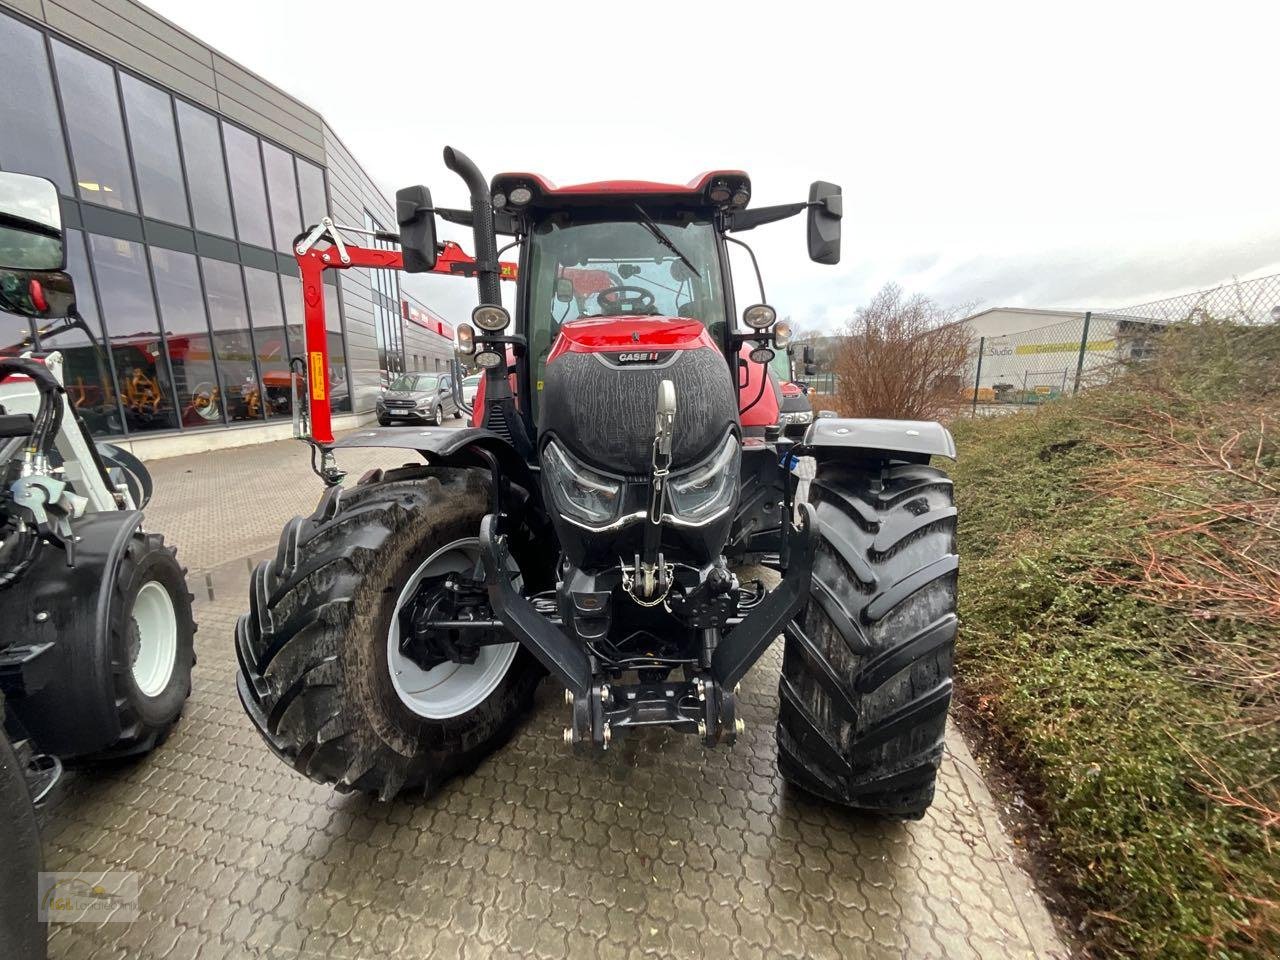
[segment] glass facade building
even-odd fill
[[[301,286],[289,247],[304,226],[352,204],[332,194],[360,194],[366,224],[379,222],[365,204],[389,211],[386,201],[361,171],[359,187],[333,187],[326,140],[332,133],[314,113],[322,147],[306,149],[310,157],[184,92],[0,4],[0,169],[46,176],[58,185],[68,237],[68,269],[75,281],[80,319],[46,323],[40,333],[41,347],[64,351],[68,391],[85,420],[98,435],[130,437],[252,424],[291,417],[291,358],[303,353]],[[331,402],[338,414],[370,408],[379,382],[405,369],[399,283],[395,271],[376,271],[367,290],[357,278],[326,277]],[[290,135],[288,119],[308,109],[210,51],[210,60],[228,76],[279,98],[258,108],[266,115],[279,116],[281,136]],[[30,337],[27,319],[0,313],[0,353],[25,349]],[[177,47],[198,42],[169,25]],[[356,347],[357,363],[348,363],[349,346]]]

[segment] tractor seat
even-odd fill
[[[701,308],[697,301],[688,301],[683,304],[678,305],[678,316],[692,319],[703,320]]]

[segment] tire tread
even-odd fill
[[[955,528],[957,519],[950,479],[932,465],[867,462],[822,464],[812,486],[821,537],[814,565],[812,601],[786,630],[778,727],[779,768],[785,779],[806,791],[847,806],[896,819],[921,818],[933,799],[936,774],[944,752],[945,721],[952,690],[952,659],[957,629]]]

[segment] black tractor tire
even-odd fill
[[[165,741],[178,720],[191,691],[191,673],[195,662],[194,639],[196,628],[192,613],[192,596],[188,590],[185,569],[176,559],[176,547],[166,546],[162,535],[138,531],[130,540],[116,572],[106,641],[109,645],[113,688],[110,692],[120,724],[120,737],[104,749],[68,759],[76,765],[133,757],[150,752]],[[163,687],[152,694],[142,691],[132,668],[139,649],[135,605],[144,586],[154,582],[163,588],[173,608],[175,631],[174,663]]]
[[[818,516],[818,537],[809,602],[786,630],[777,731],[779,770],[788,782],[825,799],[866,812],[897,819],[919,819],[933,800],[936,774],[943,754],[946,717],[951,695],[957,595],[956,514],[950,481],[941,470],[920,464],[845,462],[821,464],[810,494]]]
[[[0,727],[0,850],[4,851],[0,859],[0,957],[16,960],[43,960],[47,955],[47,925],[38,919],[38,874],[42,867],[42,855],[35,813],[23,770],[4,730]],[[0,698],[0,720],[4,712],[3,698]]]
[[[236,632],[237,685],[242,704],[273,752],[307,777],[343,791],[360,791],[388,799],[409,788],[430,795],[455,774],[467,772],[509,738],[530,706],[543,669],[522,646],[498,686],[471,711],[442,721],[423,717],[404,706],[391,683],[386,646],[390,618],[404,583],[429,555],[456,540],[475,537],[490,506],[489,476],[474,470],[407,467],[370,476],[369,481],[348,489],[330,488],[310,518],[295,518],[284,529],[276,557],[257,566],[250,583],[250,611],[239,619]]]

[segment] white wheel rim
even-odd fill
[[[132,665],[132,672],[139,690],[148,697],[155,697],[168,686],[176,662],[177,642],[177,619],[172,599],[163,584],[153,580],[142,585],[135,599],[131,619],[137,633],[137,653]]]
[[[518,643],[486,645],[480,648],[475,662],[471,664],[444,663],[425,671],[400,651],[399,612],[411,599],[418,585],[424,578],[439,576],[449,572],[469,572],[475,568],[479,554],[479,542],[474,537],[455,541],[439,549],[424,561],[407,581],[399,596],[392,615],[387,637],[387,662],[393,686],[402,703],[417,715],[429,719],[440,720],[453,718],[469,712],[485,701],[505,677],[518,651]]]

